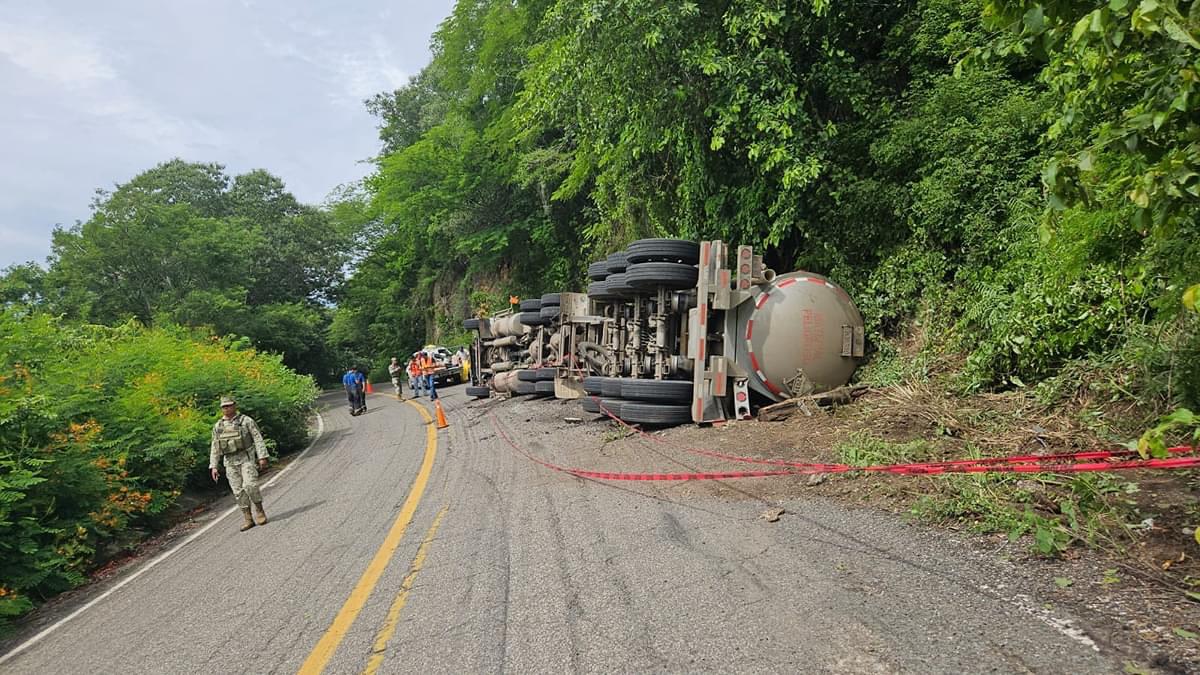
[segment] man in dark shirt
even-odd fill
[[[360,413],[361,402],[362,398],[362,384],[365,380],[355,367],[351,367],[344,375],[342,380],[347,394],[351,416],[356,415]]]

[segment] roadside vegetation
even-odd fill
[[[307,440],[307,419],[316,391],[311,378],[294,373],[282,364],[280,357],[259,352],[239,341],[176,327],[149,328],[133,323],[112,327],[72,324],[52,317],[7,310],[0,314],[0,541],[0,622],[28,610],[33,604],[82,583],[94,565],[118,556],[163,524],[187,482],[205,479],[211,426],[219,414],[215,403],[223,393],[237,396],[243,409],[258,420],[274,454],[298,449]]]
[[[828,275],[846,288],[864,313],[874,354],[858,379],[892,393],[933,391],[939,412],[920,438],[855,437],[838,451],[855,462],[1016,449],[996,442],[1029,420],[976,405],[997,396],[1015,410],[1037,409],[1041,442],[1063,448],[1136,442],[1147,456],[1196,435],[1200,399],[1200,91],[1200,0],[984,0],[633,2],[460,0],[432,39],[432,62],[405,86],[365,102],[379,122],[380,146],[371,177],[335,191],[325,206],[301,205],[265,170],[230,178],[219,165],[170,160],[97,197],[89,219],[57,232],[48,264],[13,266],[0,279],[6,352],[0,466],[0,519],[0,613],[76,583],[98,552],[151,525],[196,466],[197,433],[208,424],[208,401],[256,366],[271,387],[241,393],[275,438],[290,448],[312,387],[285,366],[327,382],[352,361],[382,372],[387,359],[431,341],[460,344],[462,318],[508,307],[508,297],[582,288],[586,263],[646,235],[714,238],[756,246],[776,270],[806,269]],[[1139,479],[956,477],[931,481],[915,508],[926,515],[1031,538],[1038,551],[1056,555],[1073,545],[1113,542],[1148,515],[1130,503]],[[1195,508],[1173,511],[1175,532],[1200,524]],[[149,495],[144,504],[103,506],[110,493]],[[1171,485],[1196,499],[1195,476],[1183,474]],[[136,465],[108,491],[114,461]],[[47,451],[73,468],[37,463]],[[180,369],[190,354],[206,365]],[[92,513],[117,522],[101,528]]]

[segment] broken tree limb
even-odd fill
[[[788,418],[798,410],[802,410],[807,414],[811,416],[806,404],[812,403],[820,407],[833,407],[852,403],[857,398],[869,391],[870,387],[862,385],[840,387],[826,392],[799,397],[795,397],[761,408],[758,415],[758,421],[780,421]]]

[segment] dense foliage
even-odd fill
[[[1199,264],[1196,84],[1200,3],[1164,1],[1089,3],[1028,0],[907,0],[883,3],[765,0],[669,3],[461,0],[433,38],[433,62],[406,86],[367,103],[381,122],[378,168],[356,201],[378,232],[340,300],[331,337],[345,350],[374,355],[454,332],[459,317],[498,307],[508,293],[531,294],[582,286],[582,264],[643,235],[710,237],[762,247],[772,266],[826,272],[848,287],[868,319],[876,346],[926,309],[941,348],[968,355],[964,386],[1025,386],[1086,362],[1105,363],[1134,372],[1118,389],[1160,402],[1200,400],[1195,320],[1180,311],[1179,298]]]
[[[146,325],[165,323],[211,327],[216,333],[247,336],[258,348],[282,354],[288,366],[324,377],[338,368],[326,348],[327,306],[342,276],[352,233],[334,213],[300,204],[279,179],[260,169],[230,179],[219,165],[172,160],[145,172],[109,192],[98,192],[89,220],[54,233],[52,256],[45,271],[33,264],[10,268],[0,283],[0,302],[30,304],[73,319],[114,326],[132,318]]]
[[[35,601],[78,584],[96,560],[108,558],[163,521],[164,511],[174,503],[188,479],[206,475],[211,424],[218,418],[217,398],[226,393],[237,395],[243,410],[258,420],[271,447],[278,452],[299,448],[307,437],[307,415],[316,393],[311,379],[288,370],[276,356],[262,354],[234,343],[170,328],[78,326],[45,316],[3,311],[0,320],[0,619],[22,612]]]

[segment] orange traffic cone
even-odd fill
[[[365,392],[368,394],[373,394],[374,390],[372,385],[370,381],[366,381],[365,386]]]
[[[436,399],[434,401],[435,406],[437,427],[439,429],[443,429],[448,428],[449,425],[443,410],[440,400]]]

